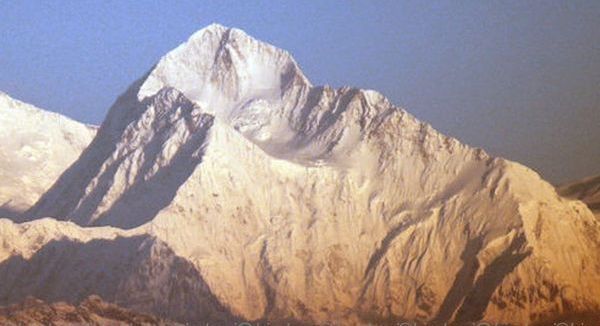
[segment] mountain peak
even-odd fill
[[[50,216],[84,225],[110,225],[138,235],[82,243],[65,240],[40,249],[25,263],[17,257],[0,272],[12,287],[0,287],[0,298],[15,299],[17,294],[45,290],[48,278],[26,278],[40,270],[48,255],[59,259],[44,276],[60,275],[65,284],[56,295],[69,298],[75,293],[90,295],[105,273],[87,273],[80,261],[93,262],[91,271],[115,271],[107,284],[124,285],[107,294],[127,294],[123,301],[133,305],[141,300],[171,319],[198,321],[206,315],[185,316],[179,312],[205,312],[238,316],[246,320],[291,321],[297,324],[365,324],[375,321],[416,320],[421,323],[469,323],[480,320],[523,325],[565,312],[583,312],[600,308],[600,224],[582,203],[564,200],[534,172],[515,163],[491,157],[442,134],[392,104],[377,92],[350,88],[312,87],[288,52],[252,38],[241,31],[212,24],[166,55],[116,102],[93,142],[26,215],[30,218]],[[82,275],[92,275],[82,282],[72,282]],[[163,293],[178,293],[168,297],[169,311]]]
[[[255,99],[278,100],[293,83],[311,85],[289,53],[264,42],[258,41],[239,29],[229,28],[215,23],[196,32],[185,42],[161,58],[142,83],[138,95],[139,100],[153,95],[166,86],[177,88],[193,101],[215,111],[219,115],[225,117],[232,110],[248,101]]]
[[[226,33],[232,33],[238,35],[244,35],[249,37],[243,30],[222,25],[218,23],[213,23],[200,29],[195,32],[188,38],[188,42],[193,41],[198,39],[202,39],[204,34],[210,34],[219,36],[219,37]]]
[[[230,29],[230,28],[219,23],[215,22],[212,23],[206,26],[195,32],[192,36],[208,31],[214,32],[217,31],[224,31]]]

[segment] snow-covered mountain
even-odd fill
[[[42,110],[12,98],[0,91],[0,181],[0,214],[4,216],[11,215],[17,215],[30,208],[39,198],[56,180],[65,169],[75,161],[95,136],[96,129],[55,113]]]
[[[600,216],[600,174],[599,176],[591,177],[569,183],[562,185],[558,188],[558,192],[562,195],[569,198],[580,200],[587,204],[590,209],[598,216]]]
[[[26,215],[33,219],[49,216],[78,223],[38,220],[19,225],[5,222],[9,240],[32,228],[39,228],[40,235],[4,243],[4,262],[0,263],[0,279],[16,285],[0,287],[0,298],[9,303],[31,294],[44,299],[79,300],[91,294],[99,294],[106,300],[178,321],[200,321],[210,318],[352,324],[408,320],[424,322],[468,322],[480,320],[520,324],[572,313],[600,311],[600,224],[584,204],[560,197],[552,186],[523,165],[490,156],[441,134],[394,105],[376,91],[311,85],[289,53],[254,39],[239,30],[211,24],[165,56],[115,102],[92,144]]]

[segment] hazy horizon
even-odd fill
[[[360,3],[332,2],[314,4],[294,3],[177,2],[127,3],[77,2],[60,1],[49,3],[25,1],[0,4],[0,27],[5,32],[0,47],[0,91],[44,109],[58,112],[87,123],[100,124],[110,106],[126,87],[146,72],[160,57],[185,40],[194,32],[213,22],[242,29],[252,36],[289,51],[314,85],[351,86],[378,90],[396,104],[440,131],[472,146],[482,147],[492,154],[515,160],[533,168],[549,181],[558,183],[600,173],[600,45],[600,3],[591,1],[569,2],[503,2],[466,4],[402,2]]]

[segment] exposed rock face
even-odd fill
[[[62,172],[75,161],[95,136],[96,128],[72,120],[58,114],[42,110],[12,98],[0,91],[0,216],[5,217],[11,217],[15,218],[21,213],[31,207],[39,198],[58,178]]]
[[[558,191],[561,195],[569,198],[581,200],[595,213],[597,217],[600,217],[600,174],[599,176],[591,177],[585,179],[562,185],[558,189]]]
[[[213,25],[194,34],[189,41],[172,51],[117,100],[88,150],[62,176],[28,213],[33,218],[49,216],[87,226],[113,226],[141,236],[118,246],[118,261],[132,262],[134,269],[122,274],[110,270],[121,286],[102,297],[179,321],[234,317],[246,320],[290,320],[308,323],[360,324],[371,321],[468,322],[485,320],[519,325],[563,314],[598,310],[600,306],[600,224],[584,204],[559,197],[554,188],[528,168],[469,147],[432,129],[374,91],[313,87],[287,53],[251,38],[241,31]],[[153,281],[155,274],[136,274],[149,264],[180,260],[185,267],[169,262],[168,272],[191,279],[189,297],[174,297],[168,311],[157,311],[165,283]],[[30,294],[52,294],[55,299],[78,295],[74,300],[99,290],[82,286],[51,291],[36,283],[19,291],[9,290],[0,295],[7,303]],[[6,254],[0,272],[19,268],[15,283],[37,278],[36,267],[50,264],[42,258],[10,263],[18,254]],[[78,255],[68,246],[51,256],[69,266]],[[170,252],[155,259],[151,253],[159,244]],[[198,306],[206,315],[188,316],[183,312]],[[102,251],[117,244],[116,238],[97,245]],[[102,265],[119,266],[108,259]],[[33,251],[43,255],[45,246]],[[134,286],[141,279],[144,286]]]
[[[179,324],[159,319],[150,315],[142,314],[121,308],[115,305],[106,303],[99,296],[90,296],[78,306],[74,306],[64,303],[60,303],[48,304],[42,301],[29,297],[24,302],[6,307],[0,307],[0,324],[8,326],[11,325],[79,325],[120,325],[124,324],[137,326],[152,325],[170,325],[174,326]]]

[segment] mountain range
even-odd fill
[[[583,202],[563,197],[534,171],[520,164],[488,154],[442,134],[372,90],[312,85],[289,53],[255,39],[240,30],[213,24],[199,31],[163,57],[116,100],[98,130],[67,120],[52,126],[31,112],[27,124],[15,128],[25,134],[17,145],[6,142],[0,173],[16,176],[24,160],[33,171],[20,174],[26,177],[1,185],[9,203],[20,203],[18,219],[0,219],[0,305],[13,304],[31,296],[50,302],[78,304],[91,295],[121,306],[182,323],[252,321],[354,325],[408,321],[429,324],[467,324],[478,321],[520,325],[600,311],[600,222]],[[40,162],[17,153],[25,153],[37,124],[57,135],[33,150],[33,158],[45,151],[60,156],[51,173],[34,171]],[[31,184],[38,188],[33,194],[21,190]],[[71,156],[61,154],[67,148]]]

